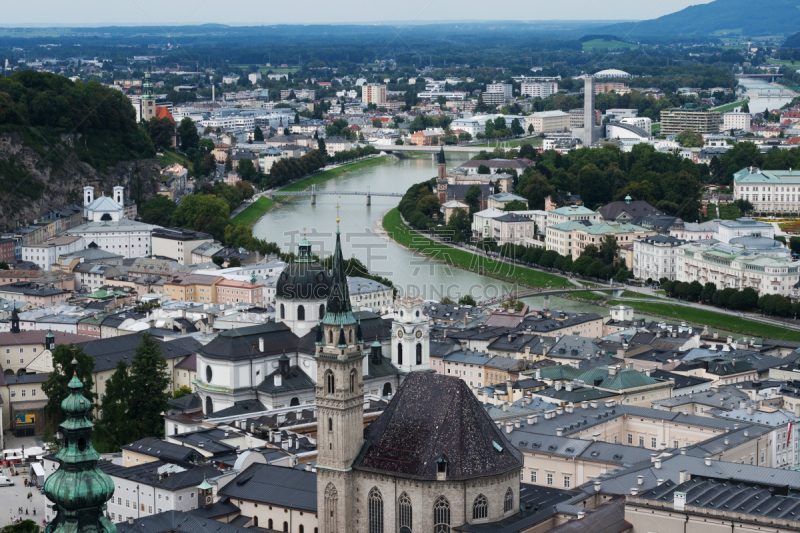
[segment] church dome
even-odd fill
[[[276,298],[287,300],[314,301],[327,299],[330,289],[330,277],[327,270],[311,257],[311,244],[303,238],[298,247],[298,259],[287,266],[280,275],[276,287]]]

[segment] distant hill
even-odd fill
[[[50,209],[81,199],[83,186],[92,185],[109,194],[114,185],[123,184],[129,197],[139,201],[153,194],[160,169],[151,140],[135,123],[135,112],[128,99],[119,91],[107,88],[95,82],[73,82],[63,76],[32,71],[18,71],[7,77],[0,76],[0,228],[32,221]]]
[[[691,6],[677,12],[654,19],[635,23],[623,23],[594,29],[598,33],[605,31],[626,35],[628,41],[636,37],[671,35],[723,35],[727,33],[738,33],[748,36],[775,35],[780,33],[788,35],[793,34],[800,28],[800,2],[796,0],[716,0],[707,4]]]
[[[800,32],[799,32],[792,35],[783,43],[782,48],[800,48]]]

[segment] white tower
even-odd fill
[[[94,199],[94,187],[90,186],[86,186],[83,188],[84,192],[84,207],[88,206]]]
[[[423,313],[424,303],[422,297],[401,297],[396,300],[395,311],[395,317],[392,324],[392,363],[399,369],[404,372],[418,371],[430,369],[430,327],[428,317]]]
[[[124,207],[124,187],[120,186],[115,186],[113,189],[113,198],[120,206]]]

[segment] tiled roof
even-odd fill
[[[313,512],[317,512],[317,482],[315,473],[296,469],[265,464],[252,464],[218,492],[231,498]]]
[[[458,378],[427,373],[411,372],[380,417],[365,430],[365,443],[352,468],[420,479],[437,479],[437,461],[447,461],[448,479],[466,479],[511,471],[522,467],[522,457],[519,451],[512,447],[485,411],[466,383]]]
[[[117,533],[196,533],[200,531],[207,531],[217,533],[252,533],[251,529],[228,523],[221,522],[211,519],[180,511],[171,510],[142,518],[136,518],[131,525],[126,521],[116,524]]]

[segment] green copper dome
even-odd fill
[[[114,494],[114,485],[110,477],[96,466],[100,455],[93,447],[91,440],[93,424],[85,417],[91,408],[91,403],[81,394],[82,384],[75,373],[69,383],[70,395],[62,401],[61,406],[67,418],[60,426],[64,435],[61,450],[54,456],[60,467],[46,479],[44,489],[48,499],[55,504],[56,514],[52,521],[45,527],[45,533],[116,533],[116,527],[104,514],[106,503]]]

